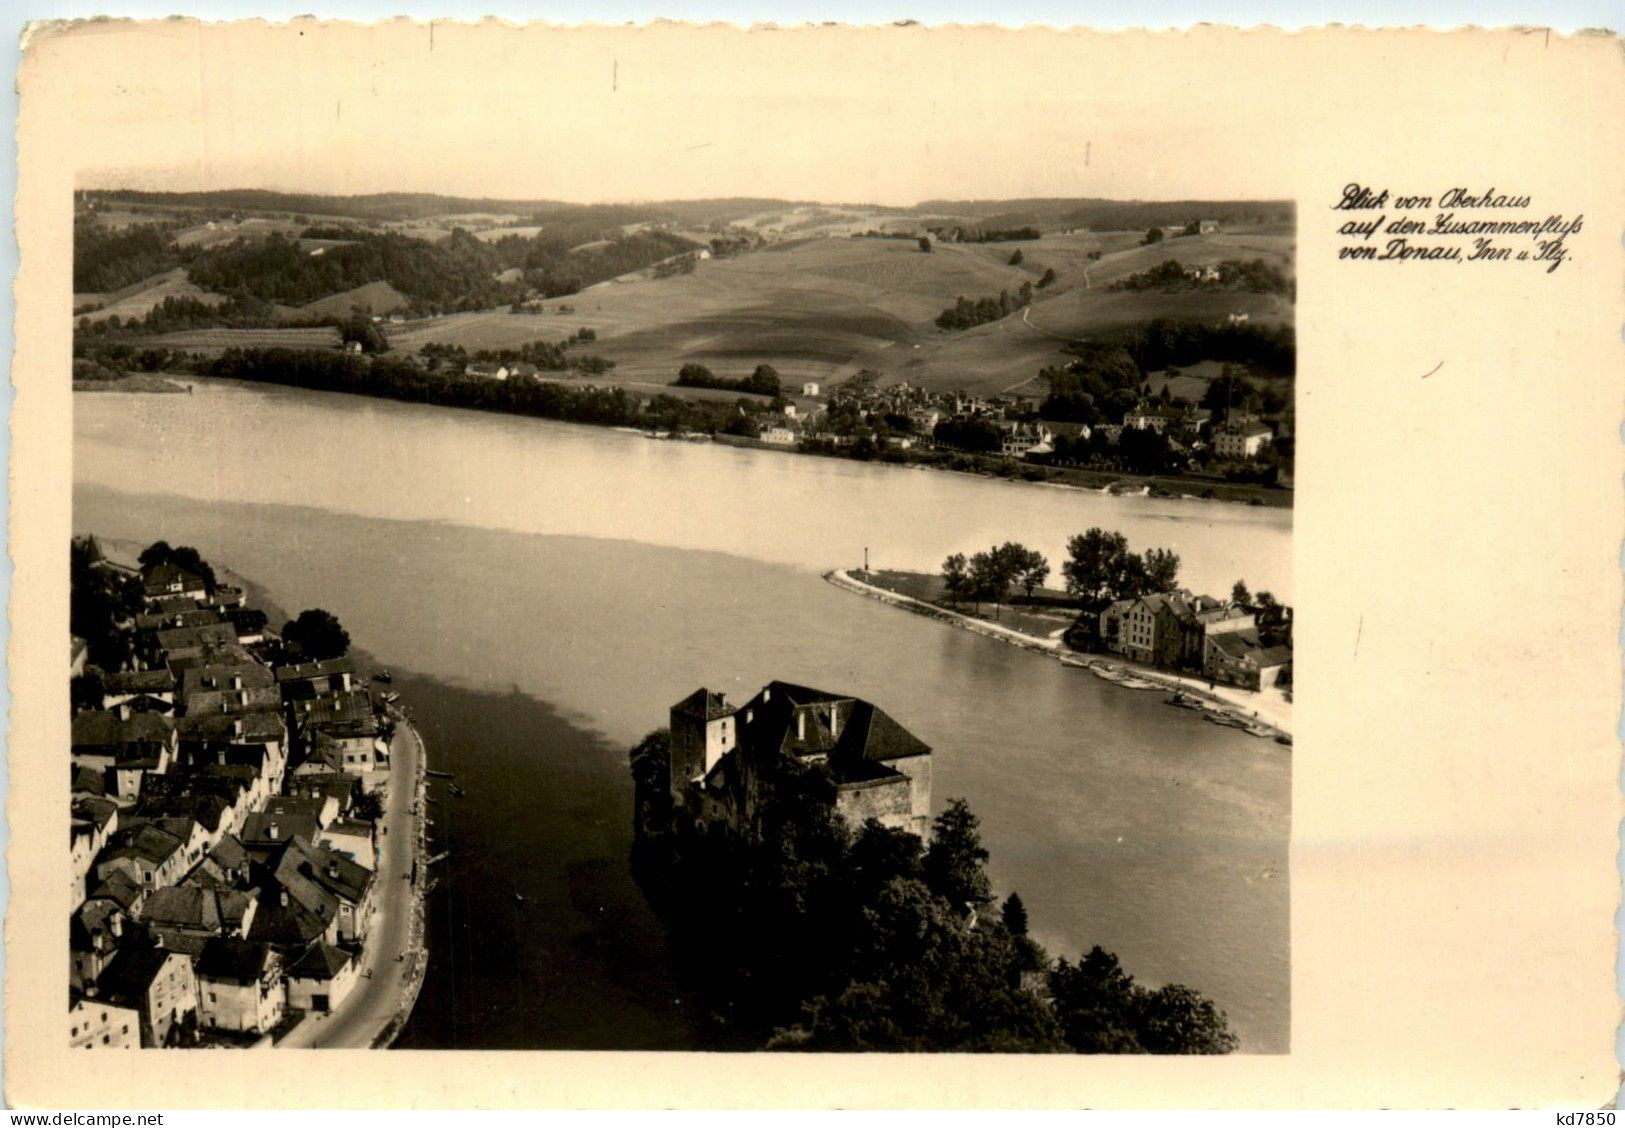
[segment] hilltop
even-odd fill
[[[1113,289],[1114,284],[1172,261],[1184,269],[1260,261],[1290,280],[1295,249],[1290,202],[1050,200],[928,201],[907,209],[747,198],[602,205],[391,194],[355,198],[231,190],[201,193],[83,192],[76,217],[75,313],[92,333],[143,333],[150,344],[211,352],[235,344],[337,344],[334,334],[311,336],[355,314],[401,322],[385,326],[391,349],[415,354],[429,343],[492,351],[592,332],[592,352],[615,364],[616,380],[653,387],[668,384],[683,363],[700,363],[731,377],[769,363],[788,379],[837,383],[865,370],[928,389],[1042,393],[1039,370],[1067,362],[1071,345],[1159,318],[1292,326],[1291,294],[1231,287]],[[943,329],[936,322],[955,302],[997,299],[1003,293],[1014,310],[969,328]],[[1176,234],[1191,221],[1203,221],[1200,234]],[[1146,245],[1148,227],[1168,235]]]

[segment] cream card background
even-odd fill
[[[13,627],[6,1096],[12,1106],[157,1107],[225,1105],[1316,1106],[1597,1106],[1613,1100],[1618,797],[1621,324],[1625,76],[1618,39],[1527,31],[1099,33],[970,29],[517,28],[504,25],[215,25],[172,21],[35,28],[21,70],[18,309],[12,480]],[[694,1055],[146,1052],[66,1060],[62,770],[68,738],[64,654],[71,442],[69,380],[71,189],[92,169],[146,179],[173,167],[190,187],[284,186],[324,191],[421,190],[573,199],[751,194],[906,202],[931,196],[1109,195],[1296,198],[1299,209],[1299,420],[1295,576],[1298,616],[1292,870],[1293,1049],[1290,1055],[1206,1060],[777,1057],[744,1063]],[[1352,180],[1405,193],[1490,188],[1534,196],[1536,209],[1586,216],[1562,268],[1336,261],[1341,186]],[[493,119],[569,158],[544,161],[527,144],[490,148]],[[498,169],[485,187],[418,180],[447,168]],[[695,127],[716,144],[691,154],[669,138]],[[635,81],[612,93],[601,80],[613,58]],[[382,152],[401,182],[375,184]]]

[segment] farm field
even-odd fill
[[[427,318],[384,327],[393,348],[414,354],[429,341],[480,349],[512,349],[537,340],[557,342],[589,328],[597,339],[578,348],[617,364],[600,382],[636,386],[640,393],[665,391],[681,365],[696,361],[725,377],[741,377],[766,362],[787,382],[834,384],[864,369],[930,389],[996,393],[1019,389],[1038,391],[1037,372],[1067,360],[1067,344],[1160,316],[1219,322],[1238,313],[1261,325],[1292,324],[1293,305],[1283,296],[1232,291],[1110,291],[1111,283],[1171,259],[1190,266],[1263,257],[1292,275],[1295,235],[1276,226],[1232,230],[1141,245],[1144,231],[1050,231],[1037,239],[983,244],[934,242],[928,254],[913,239],[849,238],[849,233],[965,222],[963,218],[863,206],[785,204],[782,208],[729,218],[776,241],[738,257],[703,259],[688,273],[658,279],[640,271],[546,303],[543,314],[513,314],[505,308]],[[461,224],[486,241],[538,232],[542,228],[501,226],[521,219],[520,214],[457,210],[407,219],[341,222],[433,240]],[[156,337],[153,343],[209,351],[234,346],[337,346],[336,332],[291,326],[281,329],[185,331]],[[104,303],[93,318],[141,316],[171,294],[220,303],[175,269],[112,295],[75,295],[76,304]],[[323,216],[282,213],[197,223],[179,232],[182,245],[202,248],[276,232],[292,238]],[[1038,283],[1047,269],[1056,277],[1028,306],[994,322],[959,331],[939,330],[934,318],[961,297],[977,300]],[[406,298],[382,281],[277,312],[288,320],[348,316],[356,307],[379,316],[406,309]],[[158,217],[153,212],[108,208],[96,220],[110,226]],[[1174,391],[1193,392],[1206,378],[1192,375],[1177,382]],[[342,241],[301,240],[306,250],[317,251]]]
[[[92,304],[101,305],[101,309],[83,315],[95,323],[116,316],[123,321],[143,317],[169,297],[187,297],[212,305],[218,305],[225,300],[223,296],[202,289],[188,279],[184,268],[176,268],[147,278],[111,293],[75,293],[72,300],[75,309]]]
[[[348,317],[357,307],[369,314],[386,314],[407,308],[410,304],[408,299],[387,282],[378,281],[370,283],[308,303],[291,312],[291,319],[322,317]]]
[[[340,340],[338,331],[330,327],[302,327],[296,328],[243,329],[219,328],[181,331],[153,336],[147,340],[155,346],[185,349],[205,353],[216,353],[228,348],[284,347],[299,348],[338,347]]]

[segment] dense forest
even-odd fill
[[[639,823],[634,870],[656,908],[669,922],[680,983],[699,1000],[708,1048],[723,1050],[1158,1053],[1228,1053],[1238,1042],[1214,1004],[1186,986],[1143,987],[1124,971],[1117,958],[1096,947],[1073,964],[1051,958],[1028,934],[1027,914],[1017,893],[996,907],[976,817],[963,800],[951,800],[935,820],[930,844],[871,820],[853,829],[834,811],[834,783],[823,765],[802,766],[787,757],[762,765],[756,829],[749,835],[687,829],[670,811],[668,734],[658,730],[630,751]]]
[[[172,229],[166,225],[144,224],[118,230],[106,229],[90,222],[76,222],[74,229],[73,290],[77,293],[105,293],[118,290],[183,264],[180,252],[174,243]]]
[[[487,243],[459,228],[437,243],[394,232],[378,232],[331,224],[306,227],[304,239],[340,240],[315,249],[276,232],[260,240],[241,239],[208,249],[178,247],[172,226],[145,223],[113,232],[83,221],[75,226],[74,283],[76,292],[110,292],[182,265],[193,284],[225,298],[223,304],[172,296],[150,314],[112,327],[125,332],[164,332],[212,325],[257,326],[289,321],[286,310],[371,283],[386,282],[406,297],[417,314],[488,308],[522,299],[532,290],[554,297],[694,251],[696,242],[661,230],[625,233],[596,213],[589,218],[575,217],[530,235],[516,233]],[[499,283],[494,276],[512,267],[522,271],[518,282]]]

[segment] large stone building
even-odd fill
[[[872,816],[884,825],[926,837],[930,821],[931,748],[870,702],[775,680],[742,707],[729,706],[720,694],[701,688],[670,708],[670,785],[675,808],[702,825],[725,825],[747,834],[754,825],[763,773],[785,757],[802,766],[823,765],[835,785],[835,809],[854,827]]]

